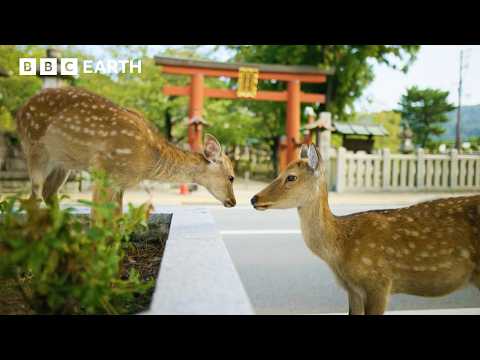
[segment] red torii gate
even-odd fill
[[[287,138],[286,151],[286,161],[280,161],[281,169],[291,161],[298,158],[297,146],[299,142],[300,128],[300,115],[301,103],[326,103],[326,96],[322,94],[305,93],[301,91],[301,83],[326,83],[328,75],[333,75],[333,70],[321,70],[313,66],[295,66],[256,64],[227,63],[165,57],[155,57],[155,65],[162,65],[162,72],[168,74],[187,75],[191,77],[190,86],[164,86],[163,91],[164,95],[179,96],[190,96],[188,140],[192,150],[200,151],[202,142],[202,123],[194,120],[202,117],[204,97],[235,99],[246,98],[238,96],[236,90],[216,88],[205,88],[204,83],[204,76],[238,78],[240,74],[240,68],[257,69],[259,80],[266,80],[287,81],[287,91],[259,91],[252,97],[246,99],[287,102],[286,131]]]

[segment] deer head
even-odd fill
[[[202,154],[206,162],[205,170],[202,175],[198,178],[198,182],[202,185],[217,199],[223,203],[225,207],[232,207],[236,205],[236,201],[233,189],[233,183],[235,178],[232,164],[228,157],[223,152],[220,144],[214,136],[206,133],[205,137],[203,153]]]
[[[307,146],[303,145],[301,153],[301,159],[292,163],[270,184],[251,199],[251,203],[256,210],[276,209],[297,208],[301,207],[308,201],[316,197],[321,188],[325,183],[325,179],[323,163],[319,152],[314,145]]]

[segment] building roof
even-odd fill
[[[302,130],[323,129],[327,129],[340,134],[345,135],[362,135],[385,136],[389,134],[387,130],[383,126],[379,125],[366,125],[354,124],[339,122],[334,122],[333,126],[329,126],[323,121],[320,119],[305,125],[300,129]]]
[[[329,125],[322,119],[319,119],[315,121],[307,124],[302,127],[302,130],[311,130],[316,128],[323,129],[327,129],[333,131],[336,129],[333,126]]]
[[[231,63],[211,61],[191,59],[156,56],[154,57],[155,65],[166,65],[182,67],[210,68],[226,70],[238,70],[239,67],[247,67],[256,68],[261,72],[286,73],[321,75],[333,75],[335,71],[332,69],[321,69],[315,66],[305,65],[291,65],[269,64],[247,63]]]
[[[347,135],[366,135],[381,136],[385,136],[389,134],[387,130],[381,125],[368,125],[352,124],[346,123],[334,122],[335,132],[340,134]]]

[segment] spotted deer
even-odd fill
[[[165,140],[140,113],[117,105],[103,97],[80,88],[59,88],[44,90],[30,99],[18,112],[16,118],[17,128],[26,157],[32,188],[32,197],[50,202],[66,180],[71,170],[87,171],[93,169],[103,170],[108,174],[115,186],[108,190],[108,198],[118,203],[121,212],[124,189],[131,187],[146,179],[167,182],[176,182],[181,183],[194,182],[206,187],[212,195],[227,207],[234,207],[236,202],[233,190],[234,173],[231,162],[223,152],[220,143],[211,135],[205,135],[205,145],[202,153],[195,153],[181,149]],[[99,200],[99,192],[94,188],[93,201]]]
[[[324,167],[320,154],[313,144],[301,151],[307,157],[291,163],[275,180],[250,200],[256,210],[297,208],[304,240],[308,248],[328,264],[340,284],[348,292],[349,314],[384,314],[390,295],[400,293],[430,297],[446,295],[469,284],[480,287],[480,195],[449,198],[420,203],[406,208],[360,212],[345,216],[334,216],[330,209]]]

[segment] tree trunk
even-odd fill
[[[170,108],[167,108],[165,112],[165,134],[166,138],[169,142],[172,141],[172,119],[171,115]]]
[[[274,141],[269,142],[270,144],[271,154],[271,158],[273,166],[274,172],[275,177],[278,173],[279,168],[278,163],[278,149],[280,141],[280,136],[277,136],[272,139]]]

